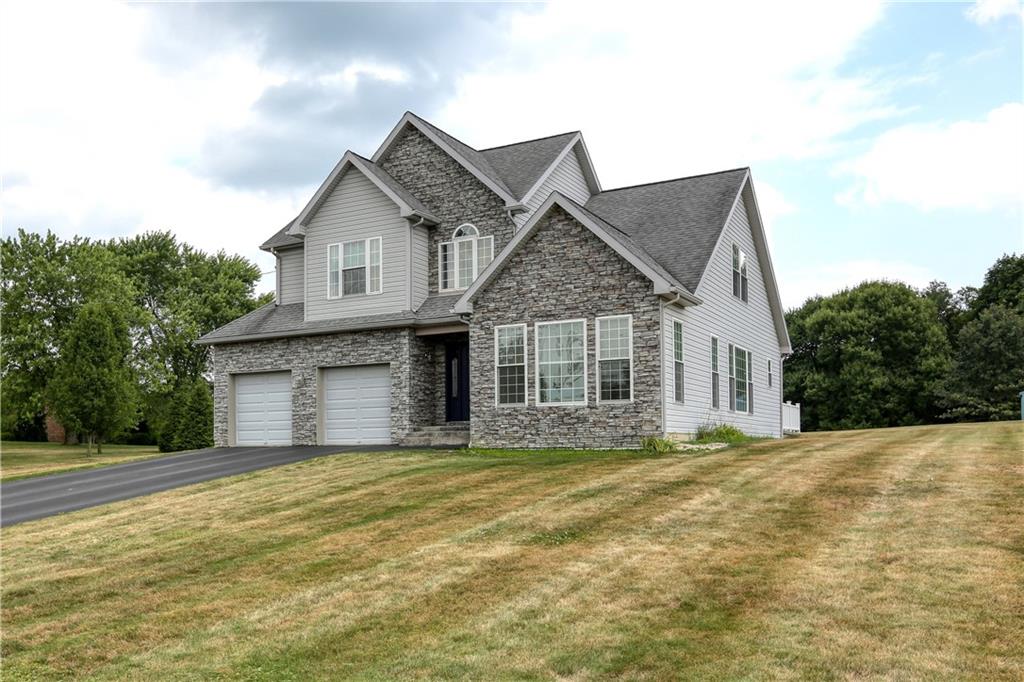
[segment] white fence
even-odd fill
[[[789,434],[800,433],[801,427],[800,420],[801,408],[799,403],[782,402],[782,420],[783,432]]]

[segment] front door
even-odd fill
[[[445,385],[446,405],[446,421],[469,421],[469,345],[467,340],[450,341],[446,343]]]

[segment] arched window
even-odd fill
[[[467,288],[493,259],[493,236],[480,237],[478,229],[473,224],[465,223],[456,228],[452,235],[452,240],[439,244],[438,262],[439,288],[442,292]]]

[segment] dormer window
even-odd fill
[[[732,253],[733,295],[745,302],[748,300],[747,259],[745,253],[734,243]]]
[[[480,237],[478,229],[471,224],[467,223],[459,226],[452,234],[452,240],[439,244],[438,263],[439,288],[442,292],[468,288],[493,259],[493,236]]]

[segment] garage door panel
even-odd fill
[[[391,388],[390,369],[388,365],[371,365],[325,369],[322,374],[324,403],[321,407],[323,416],[324,440],[326,444],[385,444],[391,442],[390,426],[391,418]]]
[[[291,445],[292,396],[290,371],[235,375],[235,441],[237,445]]]

